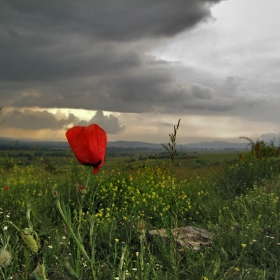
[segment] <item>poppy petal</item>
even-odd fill
[[[77,159],[81,164],[85,165],[89,165],[93,166],[93,173],[97,173],[102,166],[103,165],[106,151],[107,141],[107,136],[105,131],[96,124],[93,124],[87,127],[81,126],[76,126],[70,129],[66,132],[66,136],[69,143]]]
[[[105,131],[98,126],[96,126],[92,125],[91,127],[90,125],[88,132],[90,133],[90,137],[91,141],[89,143],[89,148],[91,152],[91,156],[92,156],[91,160],[95,163],[94,166],[100,168],[103,164],[106,151],[107,141],[107,136]]]
[[[84,129],[86,127],[80,126],[75,126],[67,131],[66,134],[67,139],[71,147],[74,154],[79,162],[84,165],[88,165],[86,164],[89,163],[89,158],[87,157],[88,151],[87,153],[88,149],[87,146],[85,142],[86,139],[82,136],[81,138],[82,133],[81,133]]]
[[[68,141],[72,149],[73,149],[74,144],[75,140],[76,137],[79,132],[81,131],[82,127],[83,126],[76,126],[67,130],[66,135]]]

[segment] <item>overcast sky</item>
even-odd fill
[[[107,131],[109,140],[131,140],[158,143],[167,142],[175,124],[181,119],[181,124],[178,133],[178,143],[201,141],[224,140],[238,142],[240,136],[267,139],[280,137],[280,22],[279,17],[280,1],[272,0],[211,0],[86,0],[82,1],[68,0],[39,1],[35,0],[0,0],[0,104],[3,108],[0,120],[6,118],[0,129],[0,137],[58,140],[65,140],[65,130],[74,125],[88,125],[95,122]]]

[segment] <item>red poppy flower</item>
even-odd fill
[[[96,124],[93,124],[87,127],[81,126],[76,126],[70,129],[66,132],[66,136],[69,143],[73,151],[76,158],[81,164],[89,166],[93,166],[93,173],[97,173],[102,166],[104,162],[105,155],[107,142],[107,136],[105,131]]]
[[[8,190],[9,189],[8,186],[4,186],[4,190]]]

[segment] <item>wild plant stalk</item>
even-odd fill
[[[138,231],[140,234],[139,238],[140,244],[140,248],[139,261],[140,267],[141,279],[143,278],[144,274],[144,268],[145,270],[144,263],[145,243],[146,227],[145,222],[141,221],[138,226]]]
[[[123,268],[125,261],[125,256],[127,252],[127,246],[124,244],[122,244],[122,252],[119,265],[119,280],[125,280],[126,276],[125,271],[124,272]]]
[[[171,163],[172,166],[174,163],[175,158],[177,153],[176,144],[176,140],[177,132],[180,124],[180,120],[179,118],[177,126],[174,125],[174,133],[170,133],[169,135],[170,139],[170,142],[166,145],[162,143],[161,144],[168,153],[169,159]]]
[[[169,161],[169,171],[171,175],[171,180],[170,184],[172,185],[173,184],[174,170],[174,161],[176,157],[177,154],[176,143],[177,132],[179,128],[180,123],[180,119],[179,119],[176,127],[174,124],[174,132],[169,134],[170,140],[170,142],[166,145],[162,143],[161,143],[164,148],[168,153]],[[170,206],[170,210],[173,215],[170,215],[170,222],[169,220],[170,226],[174,223],[175,226],[177,226],[177,210],[178,210],[176,205],[177,205],[175,201]],[[177,195],[179,195],[179,188],[176,189]],[[174,220],[173,222],[172,217],[174,214]],[[175,208],[172,212],[172,209],[175,205]]]

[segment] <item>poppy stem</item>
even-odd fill
[[[87,178],[86,185],[85,185],[88,190],[88,184],[90,180],[90,177],[92,173],[92,168],[91,165],[88,169],[88,174]]]

